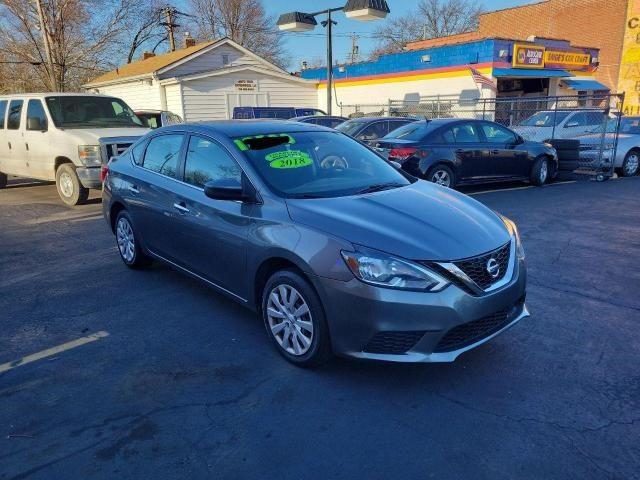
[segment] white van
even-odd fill
[[[137,138],[149,132],[122,99],[102,95],[75,93],[38,93],[0,96],[0,189],[7,185],[7,175],[12,175],[56,182],[57,190],[63,202],[69,205],[77,205],[86,202],[90,189],[101,189],[100,173],[102,164],[107,162],[110,157],[123,153]]]

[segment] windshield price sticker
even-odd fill
[[[265,160],[270,161],[270,167],[277,169],[288,169],[305,167],[311,165],[312,161],[307,153],[297,150],[293,150],[289,151],[281,151],[272,153],[265,156]]]

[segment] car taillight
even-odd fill
[[[427,152],[418,149],[414,147],[404,147],[400,148],[392,148],[389,153],[389,158],[394,158],[402,160],[406,160],[408,158],[412,156],[425,157],[427,156]]]
[[[103,184],[109,172],[109,168],[108,164],[104,164],[101,166],[100,179]]]

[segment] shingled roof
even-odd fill
[[[88,85],[105,83],[133,77],[141,76],[147,74],[151,74],[185,58],[215,43],[214,41],[209,41],[186,48],[140,60],[124,65],[112,71],[106,73],[90,81]]]

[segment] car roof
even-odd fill
[[[344,117],[335,115],[307,115],[305,116],[299,116],[288,119],[288,120],[293,121],[300,121],[308,119],[337,119],[348,120]]]
[[[225,120],[191,123],[185,123],[163,127],[162,131],[173,130],[182,130],[186,129],[190,131],[205,133],[217,133],[225,135],[232,138],[246,136],[301,132],[313,132],[322,131],[335,133],[333,129],[317,125],[286,120],[256,119],[248,120]]]
[[[114,95],[108,95],[92,93],[62,92],[35,92],[33,93],[14,93],[10,94],[0,95],[0,98],[19,98],[17,99],[26,98],[42,98],[51,96],[62,97],[91,97],[114,98],[119,98]]]
[[[367,116],[365,117],[359,117],[346,120],[353,123],[364,123],[383,120],[411,120],[416,121],[420,118],[411,117],[379,116]]]

